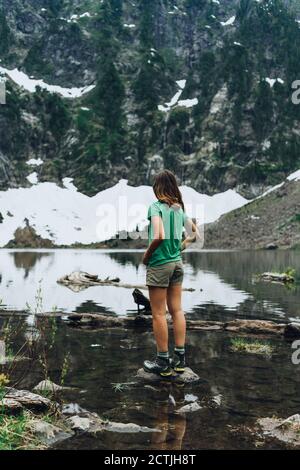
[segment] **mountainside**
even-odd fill
[[[0,190],[30,185],[28,159],[40,159],[45,163],[35,168],[39,181],[62,182],[63,178],[70,177],[81,192],[93,195],[125,178],[133,185],[150,184],[152,173],[164,167],[175,170],[182,183],[203,193],[212,194],[235,188],[248,199],[256,196],[300,167],[300,107],[291,102],[292,82],[300,78],[300,51],[299,2],[275,0],[137,0],[133,1],[111,0],[0,0],[0,55],[2,70],[19,68],[30,77],[67,89],[89,87],[89,92],[76,94],[77,98],[67,98],[40,88],[33,93],[25,90],[11,80],[7,79],[7,105],[0,105]]]
[[[205,248],[231,249],[235,249],[286,248],[295,248],[300,249],[300,171],[297,171],[280,184],[263,196],[232,212],[223,216],[217,221],[207,226],[205,232]]]

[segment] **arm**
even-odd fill
[[[186,249],[192,244],[201,239],[201,236],[197,226],[194,221],[189,218],[187,218],[185,223],[185,227],[186,233],[187,235],[185,239],[182,243],[181,251],[182,249],[182,251]]]
[[[146,266],[148,264],[151,257],[154,252],[160,245],[165,238],[165,234],[164,229],[163,222],[160,216],[152,216],[151,219],[151,223],[153,227],[153,240],[146,251],[143,258],[143,262]]]

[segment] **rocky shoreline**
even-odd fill
[[[273,321],[261,320],[249,320],[239,319],[226,322],[203,320],[193,320],[187,317],[186,321],[188,330],[198,331],[206,331],[225,332],[257,336],[275,336],[289,339],[300,338],[300,323],[291,322],[289,323],[277,323]],[[79,313],[67,314],[63,312],[54,311],[50,312],[36,313],[35,316],[39,321],[46,318],[57,318],[62,319],[68,326],[77,328],[100,329],[106,328],[111,329],[125,328],[132,329],[138,329],[143,328],[150,329],[152,326],[152,315],[147,315],[139,314],[135,316],[124,316],[108,315],[96,313]],[[27,311],[20,311],[0,310],[0,317],[24,317],[29,315]],[[172,320],[169,314],[167,316],[169,326],[172,327]]]

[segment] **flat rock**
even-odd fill
[[[144,427],[146,426],[142,426],[132,423],[123,423],[109,422],[104,426],[104,430],[111,432],[122,433],[137,433],[160,432],[160,430],[159,429]]]
[[[49,399],[34,393],[24,390],[19,390],[9,387],[5,387],[4,391],[5,393],[5,399],[12,399],[18,402],[25,408],[35,411],[46,411],[51,407],[52,403]]]
[[[291,324],[287,324],[284,329],[284,336],[287,338],[300,338],[300,323],[289,323]]]
[[[158,375],[146,372],[142,368],[138,370],[137,374],[137,378],[138,378],[146,382],[150,382],[155,383],[166,381],[170,381],[178,383],[184,383],[189,384],[198,382],[201,378],[189,368],[187,366],[184,373],[182,374],[176,374],[175,372],[169,377],[163,378]]]
[[[94,433],[108,431],[106,432],[125,433],[132,433],[159,432],[159,430],[150,428],[132,423],[120,423],[102,420],[96,413],[85,412],[85,416],[78,416],[80,415],[73,416],[67,419],[67,423],[70,425],[71,429],[77,432],[82,433],[80,432]]]

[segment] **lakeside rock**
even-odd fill
[[[71,437],[75,434],[70,431],[66,432],[61,428],[52,424],[47,422],[40,419],[33,419],[30,423],[30,429],[33,434],[42,442],[48,446],[62,441]]]
[[[52,404],[52,403],[49,399],[26,390],[18,390],[14,388],[8,387],[4,387],[4,396],[3,400],[5,400],[6,408],[10,405],[12,406],[12,410],[16,410],[16,403],[19,403],[20,407],[22,407],[35,412],[41,412],[49,410]]]
[[[187,367],[183,374],[176,374],[175,372],[169,377],[164,378],[152,373],[145,372],[143,368],[139,369],[136,375],[137,378],[145,382],[149,383],[156,383],[168,381],[176,382],[177,383],[190,384],[199,382],[200,378],[197,374]]]
[[[160,432],[158,429],[141,426],[134,423],[122,423],[110,421],[103,420],[95,413],[86,411],[78,415],[74,415],[67,419],[67,422],[70,426],[72,430],[78,433],[86,432],[89,433],[105,432],[126,433],[145,433]]]
[[[275,418],[263,418],[258,420],[258,425],[262,428],[263,432],[266,436],[270,436],[276,438],[281,441],[294,447],[300,447],[300,414],[296,414],[286,419]]]

